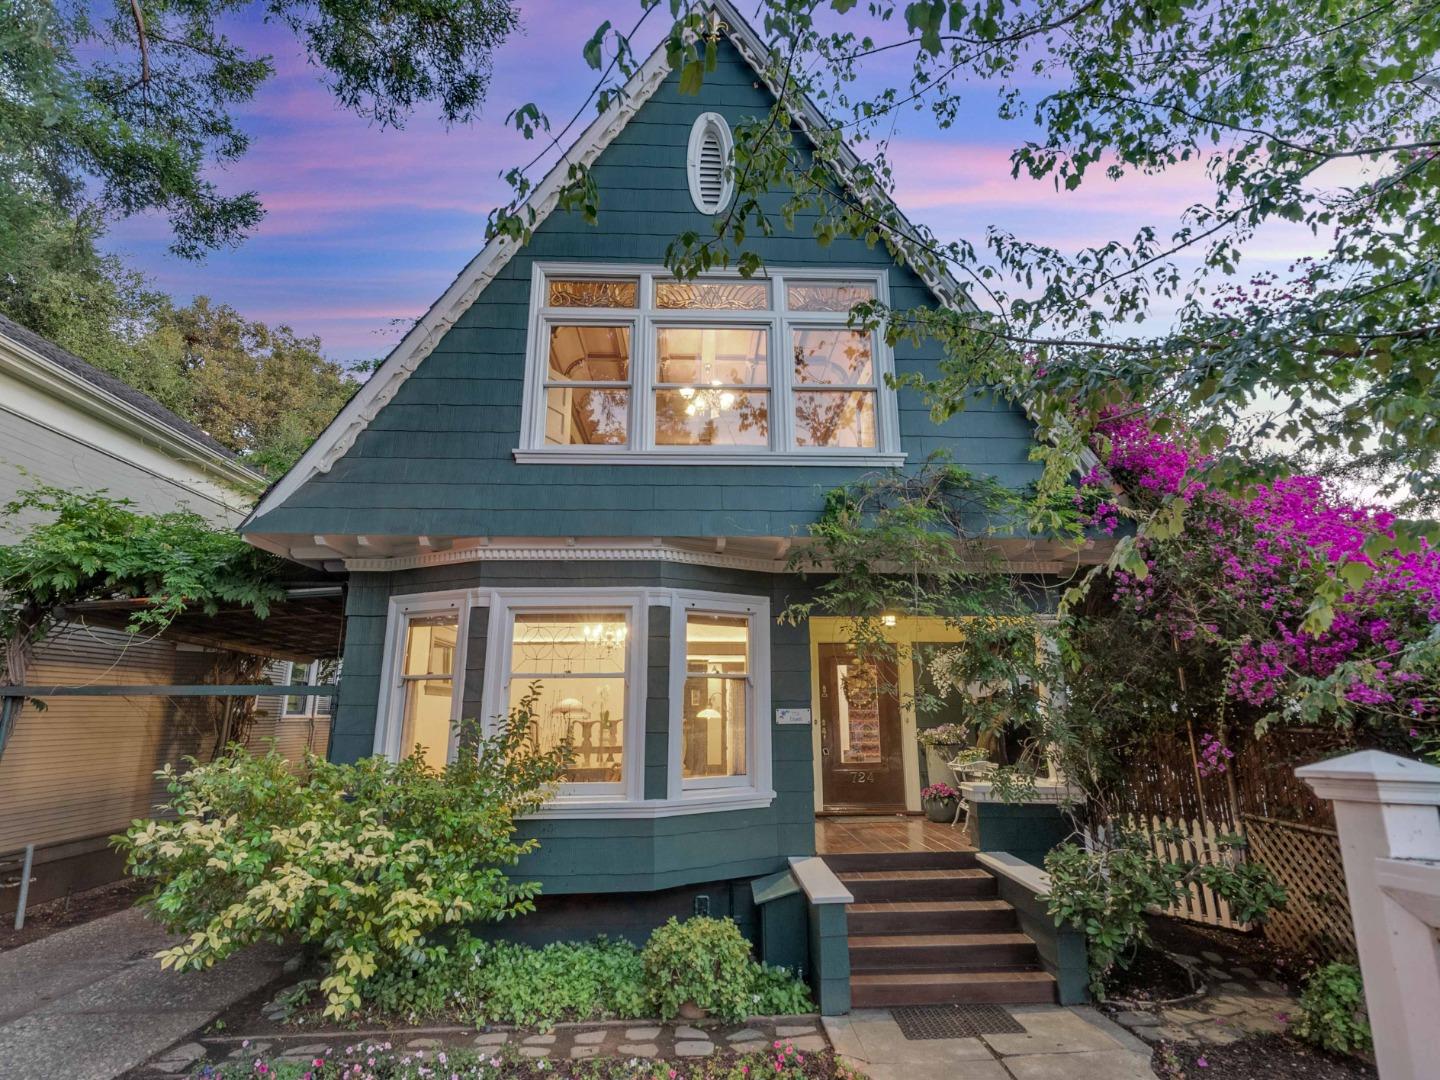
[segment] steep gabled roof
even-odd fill
[[[346,452],[412,373],[523,245],[508,237],[497,237],[489,242],[418,321],[288,473],[271,486],[242,525],[242,531],[257,518],[281,505],[312,476],[327,472]],[[537,229],[558,205],[572,162],[589,166],[654,94],[670,72],[665,46],[662,41],[626,84],[624,91],[566,150],[517,211]],[[729,0],[711,0],[709,7],[718,18],[730,43],[774,95],[779,93],[769,76],[767,61],[771,50]],[[971,302],[948,271],[925,258],[911,259],[911,269],[920,277],[943,306],[970,306]],[[915,231],[887,194],[879,189],[859,190],[851,172],[861,161],[848,145],[840,145],[840,178],[859,198],[882,202],[887,213],[895,213],[909,234]],[[832,126],[816,105],[806,97],[796,111],[795,122],[806,135]]]
[[[265,482],[263,475],[245,463],[232,451],[146,394],[96,367],[44,337],[0,314],[0,340],[30,372],[44,368],[49,385],[68,384],[68,393],[79,393],[92,412],[103,412],[115,421],[133,420],[152,433],[163,433],[177,457],[199,460],[240,488],[254,492]]]

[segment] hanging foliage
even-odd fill
[[[214,525],[190,510],[148,514],[137,511],[129,500],[112,498],[103,491],[74,491],[39,484],[20,491],[0,512],[0,528],[19,539],[0,548],[0,633],[4,642],[5,682],[22,685],[35,647],[56,624],[65,606],[83,601],[119,597],[144,598],[150,601],[130,616],[132,633],[163,631],[185,609],[215,614],[222,604],[246,607],[263,619],[284,591],[280,583],[281,560],[246,544],[235,532]]]

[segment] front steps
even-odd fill
[[[878,852],[823,855],[825,861],[856,899],[848,910],[852,1008],[932,1004],[1002,1004],[1055,1003],[1055,979],[1041,968],[1033,940],[1020,932],[1013,908],[997,898],[996,883],[976,862],[974,852]]]

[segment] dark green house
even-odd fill
[[[343,565],[349,576],[344,676],[329,748],[335,761],[423,746],[436,763],[447,757],[453,719],[502,715],[538,679],[538,737],[574,740],[577,761],[559,795],[525,827],[542,842],[522,871],[544,882],[542,911],[512,931],[542,937],[645,932],[671,914],[733,914],[772,957],[793,957],[823,980],[826,1008],[897,998],[847,970],[843,901],[853,895],[849,924],[875,933],[997,931],[992,949],[967,967],[992,968],[989,1000],[1049,1000],[1056,991],[1031,953],[1004,939],[1008,923],[971,852],[916,867],[937,877],[911,899],[934,903],[901,925],[869,909],[899,895],[852,879],[856,859],[815,860],[818,814],[918,812],[921,764],[908,709],[870,692],[848,658],[840,619],[782,626],[775,617],[804,587],[786,568],[789,547],[821,511],[823,493],[878,468],[904,467],[942,449],[958,463],[1020,487],[1034,477],[1032,428],[1021,410],[997,399],[938,426],[916,395],[887,388],[886,374],[937,371],[939,346],[895,345],[846,327],[850,306],[868,296],[902,307],[962,302],[952,280],[926,279],[859,241],[815,242],[804,219],[790,232],[755,241],[768,266],[763,278],[718,274],[679,284],[661,266],[667,243],[687,228],[705,232],[732,195],[725,165],[734,126],[769,109],[763,44],[728,3],[719,3],[721,59],[697,96],[683,95],[661,49],[634,76],[628,95],[593,123],[568,154],[590,163],[601,201],[599,226],[555,206],[564,166],[542,182],[531,201],[538,223],[528,244],[494,240],[466,268],[242,528],[251,543],[311,565]],[[782,919],[763,909],[796,893],[765,879],[791,867],[803,899]],[[945,628],[902,622],[894,631],[908,641],[944,640]],[[1022,556],[1029,573],[1061,569],[1043,543]],[[974,986],[937,990],[928,1000],[972,1000]]]

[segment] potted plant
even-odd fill
[[[926,777],[933,781],[950,780],[950,774],[945,764],[957,752],[974,741],[967,725],[958,723],[945,723],[920,730],[917,734],[917,739],[923,751],[926,767]]]
[[[929,820],[939,823],[948,824],[954,822],[960,796],[958,792],[948,784],[943,782],[935,782],[921,790],[921,794],[923,811]]]

